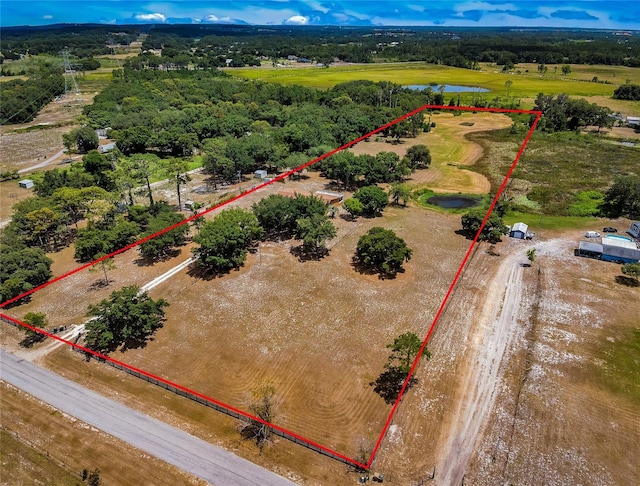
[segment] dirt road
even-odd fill
[[[286,479],[173,427],[95,393],[75,383],[18,358],[10,353],[0,349],[0,378],[5,381],[48,403],[54,407],[112,435],[127,442],[144,451],[203,479],[217,485],[242,486],[251,485],[282,486],[295,484]]]
[[[521,300],[522,268],[523,253],[519,252],[510,255],[502,262],[494,280],[490,285],[481,313],[477,333],[473,342],[474,358],[464,378],[462,387],[463,393],[456,409],[446,445],[438,469],[439,484],[460,484],[468,462],[474,450],[474,445],[482,433],[483,426],[492,410],[496,394],[501,378],[501,364],[512,342],[518,327],[517,318]]]

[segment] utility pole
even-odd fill
[[[63,50],[62,53],[64,65],[65,93],[65,99],[68,95],[73,94],[75,102],[83,102],[84,100],[78,86],[75,75],[76,72],[74,68],[71,64],[69,58],[69,54],[67,50]]]

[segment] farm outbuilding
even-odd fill
[[[620,263],[636,263],[640,262],[640,249],[632,239],[623,236],[613,235],[609,235],[609,236],[602,238],[602,248],[603,246],[602,260]]]
[[[321,190],[322,191],[315,191],[315,195],[323,200],[326,204],[338,204],[342,202],[345,196],[341,193]]]
[[[527,238],[528,231],[528,227],[525,223],[519,222],[514,224],[509,233],[509,236],[513,238],[523,239]]]
[[[34,187],[34,183],[33,180],[28,179],[24,179],[24,180],[19,181],[19,187],[26,189],[30,189]]]
[[[267,176],[267,171],[265,170],[256,170],[254,173],[254,177],[261,180],[266,178]]]
[[[602,259],[603,247],[600,243],[584,242],[584,241],[579,243],[579,247],[576,251],[576,256],[587,257],[585,258]]]

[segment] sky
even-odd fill
[[[571,1],[527,0],[470,0],[466,1],[422,0],[395,1],[391,0],[197,0],[171,1],[109,0],[0,0],[0,26],[31,25],[43,25],[57,23],[103,23],[107,24],[180,23],[198,24],[209,23],[229,23],[263,25],[323,25],[398,26],[517,27],[544,27],[640,30],[640,0],[575,0]]]

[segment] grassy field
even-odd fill
[[[610,99],[615,88],[629,80],[640,83],[640,69],[620,66],[573,66],[574,72],[568,76],[553,73],[554,66],[550,66],[550,71],[544,76],[537,74],[537,65],[518,65],[515,72],[503,73],[498,66],[485,64],[480,71],[421,63],[411,62],[350,65],[335,65],[327,69],[314,67],[271,68],[267,67],[256,68],[226,69],[229,74],[250,79],[259,79],[286,84],[296,84],[323,89],[327,89],[339,83],[363,79],[374,81],[389,81],[404,85],[432,83],[462,85],[489,89],[491,93],[484,93],[486,98],[509,95],[516,98],[522,98],[522,108],[531,108],[535,97],[538,93],[553,94],[565,93],[577,97],[582,97],[628,114],[640,114],[640,102],[622,102]],[[461,93],[461,102],[470,103],[473,95],[469,93]],[[601,81],[608,80],[613,84],[594,83],[590,81],[595,75]],[[506,81],[511,81],[512,85],[509,91],[505,85]],[[446,99],[453,95],[444,94]]]
[[[578,134],[570,132],[551,134],[536,132],[530,141],[506,189],[506,196],[512,200],[525,196],[536,203],[544,214],[559,216],[571,216],[575,204],[580,204],[579,194],[588,191],[596,191],[605,192],[617,176],[639,174],[640,160],[640,150],[635,147],[626,147],[605,138],[594,135]],[[515,157],[522,139],[521,135],[511,135],[503,131],[498,132],[468,135],[471,139],[481,144],[485,148],[484,156],[473,168],[488,177],[494,192],[502,180],[502,176]]]

